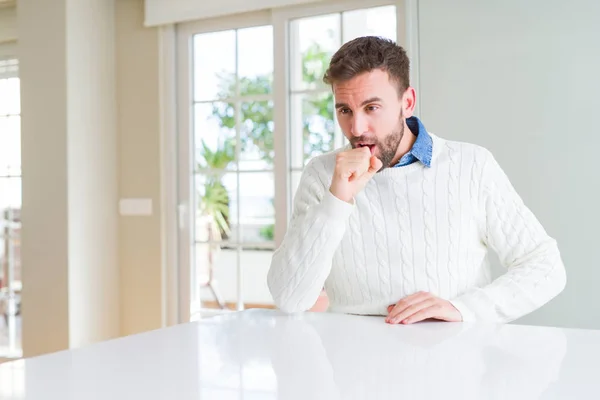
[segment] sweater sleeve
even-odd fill
[[[286,312],[299,312],[309,310],[316,301],[331,270],[333,257],[346,231],[346,223],[353,210],[354,206],[339,199],[332,194],[322,176],[324,166],[317,157],[305,167],[295,197],[291,220],[282,243],[274,253],[267,277],[268,287],[277,307]]]
[[[566,284],[566,273],[556,241],[548,235],[540,223],[524,203],[493,156],[486,149],[480,191],[480,206],[483,216],[482,220],[483,242],[497,253],[501,263],[508,271],[485,287],[473,289],[453,300],[452,304],[462,313],[464,321],[482,320],[503,323],[517,319],[535,310],[545,304],[561,292]]]

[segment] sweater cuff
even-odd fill
[[[452,300],[450,300],[450,303],[461,313],[462,317],[462,322],[473,322],[477,320],[477,318],[475,314],[471,311],[463,301],[456,299]]]
[[[341,200],[334,195],[327,189],[326,192],[321,203],[322,210],[325,215],[329,218],[338,219],[348,219],[354,209],[354,205]]]

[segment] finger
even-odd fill
[[[406,324],[410,324],[422,321],[430,318],[434,318],[443,320],[447,320],[446,319],[441,311],[442,307],[438,303],[432,305],[427,308],[423,309],[404,319],[402,323]]]
[[[374,175],[380,170],[382,166],[382,162],[377,157],[373,156],[368,160],[368,166],[364,172],[360,175],[358,179],[362,181],[367,181],[373,178]]]
[[[388,317],[390,323],[395,324],[400,323],[419,312],[422,310],[429,308],[435,304],[436,304],[436,299],[430,298],[412,305],[406,308],[402,311],[396,314],[392,317]]]
[[[345,155],[345,158],[349,160],[364,162],[368,162],[372,156],[370,151],[367,147],[363,147],[361,148],[353,149],[353,150]]]
[[[424,292],[418,292],[405,298],[399,301],[389,314],[388,319],[390,320],[396,316],[401,313],[409,307],[415,304],[419,303],[432,297],[430,293]]]
[[[342,169],[341,176],[344,180],[348,180],[352,177],[355,172],[353,168],[347,167],[346,167]]]
[[[371,154],[370,150],[366,147],[358,147],[360,148],[355,148],[338,154],[338,157],[345,159],[361,159],[370,158]]]
[[[353,171],[352,177],[351,180],[353,180],[364,179],[364,178],[368,171],[370,167],[370,164],[368,159],[363,159],[352,162],[349,166]]]
[[[429,292],[420,291],[407,296],[399,301],[393,306],[392,311],[389,311],[388,314],[394,313],[396,314],[411,305],[422,301],[427,298],[432,296]]]
[[[358,160],[344,160],[344,162],[340,164],[337,168],[343,178],[348,179],[352,178],[353,179],[363,174],[369,167],[364,165],[364,161]]]
[[[356,150],[355,153],[365,155],[371,156],[371,151],[369,147],[365,146],[361,147],[358,147],[352,150]]]
[[[362,175],[369,167],[370,152],[365,151],[361,148],[353,149],[353,150],[337,154],[336,159],[336,172],[343,177],[347,178],[359,172],[358,176]]]
[[[378,158],[374,156],[371,156],[370,161],[370,165],[368,171],[368,172],[371,176],[371,177],[377,173],[382,167],[383,166],[382,161]]]

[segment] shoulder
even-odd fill
[[[473,143],[460,141],[443,139],[433,135],[434,141],[434,154],[436,143],[438,147],[437,162],[441,165],[446,165],[450,171],[459,171],[462,178],[469,180],[474,187],[479,188],[484,191],[500,187],[504,189],[511,185],[504,171],[491,151],[487,148],[481,145]]]
[[[475,143],[453,140],[446,139],[436,135],[432,133],[429,134],[432,136],[434,147],[438,147],[440,152],[449,152],[465,154],[471,154],[475,157],[482,159],[487,159],[493,156],[490,150],[483,146]]]
[[[433,140],[433,151],[436,156],[439,157],[439,161],[448,160],[455,162],[459,162],[464,166],[471,166],[476,169],[482,170],[487,165],[491,162],[494,163],[496,162],[492,153],[489,149],[481,145],[469,142],[446,139],[431,133],[430,134]]]

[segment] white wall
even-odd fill
[[[18,49],[21,83],[23,198],[22,216],[23,222],[21,257],[23,265],[23,350],[26,357],[105,340],[119,335],[119,272],[118,268],[117,160],[115,110],[114,21],[114,0],[65,0],[41,3],[33,0],[19,0],[18,5]]]
[[[510,0],[495,1],[459,0],[448,2],[420,0],[419,5],[421,117],[429,130],[447,138],[473,142],[486,146],[494,153],[518,191],[552,236],[557,239],[566,265],[568,281],[566,290],[547,306],[520,321],[525,323],[600,329],[600,247],[597,243],[600,226],[600,168],[597,163],[600,140],[600,78],[600,2],[593,0],[559,1],[536,0],[532,1]]]
[[[66,14],[64,3],[57,5],[45,2],[41,5],[29,0],[21,0],[19,4],[18,22],[19,28],[19,57],[21,82],[22,136],[22,171],[23,175],[22,218],[23,224],[21,253],[23,268],[22,276],[23,284],[22,306],[23,310],[23,336],[24,356],[65,349],[69,346],[68,297],[68,237],[67,126],[66,103],[67,92],[66,73]],[[44,37],[44,46],[39,46],[39,37]]]
[[[119,0],[116,4],[116,38],[118,133],[119,161],[119,197],[124,198],[148,198],[152,200],[154,213],[150,216],[125,216],[120,218],[119,242],[120,246],[121,334],[126,335],[160,328],[163,324],[163,276],[160,210],[162,206],[161,199],[161,188],[159,67],[160,59],[158,28],[143,28],[143,0]]]
[[[115,0],[79,0],[70,2],[67,11],[67,53],[68,75],[67,89],[68,153],[69,250],[70,346],[76,347],[119,335],[119,290],[117,189],[117,149],[115,87]]]
[[[144,9],[145,17],[144,22],[146,26],[151,26],[210,18],[243,13],[280,7],[323,1],[323,0],[234,0],[209,1],[187,0],[144,0]]]
[[[162,263],[160,174],[159,61],[159,28],[143,28],[144,0],[66,2],[37,7],[29,0],[19,1],[19,23],[16,8],[0,8],[0,37],[1,49],[12,55],[23,47],[21,66],[23,115],[23,167],[27,175],[24,181],[24,217],[28,222],[24,232],[23,259],[26,264],[23,337],[26,356],[64,349],[100,337],[131,334],[159,328],[164,325],[163,292],[164,267]],[[155,214],[147,217],[119,217],[116,209],[119,197],[151,198]],[[40,36],[44,38],[45,47],[39,47]]]
[[[4,7],[0,6],[0,43],[15,41],[17,38],[17,26],[16,11],[16,7]]]

